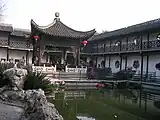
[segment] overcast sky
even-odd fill
[[[41,25],[45,25],[50,24],[53,20],[55,16],[55,12],[59,12],[61,21],[68,26],[76,30],[85,31],[91,30],[91,29],[95,28],[98,32],[102,32],[102,30],[107,30],[109,31],[117,29],[131,25],[143,22],[154,19],[160,18],[160,0],[9,0],[7,4],[5,13],[4,22],[6,23],[13,24],[13,26],[19,28],[30,29],[30,20],[33,19],[37,24]]]

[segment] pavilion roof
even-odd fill
[[[105,32],[97,35],[93,37],[90,41],[94,40],[98,40],[107,38],[117,36],[125,35],[135,33],[146,31],[152,30],[155,29],[160,28],[160,18],[158,19],[157,19],[149,21],[134,25],[127,27],[112,31],[108,32]]]
[[[94,29],[90,31],[83,32],[81,31],[77,31],[69,27],[60,21],[60,20],[56,15],[56,17],[53,22],[54,23],[49,24],[51,25],[45,26],[40,26],[36,24],[32,19],[31,22],[31,28],[33,28],[42,33],[47,34],[45,35],[50,35],[56,37],[63,37],[67,38],[80,39],[88,39],[93,36],[96,31],[94,30],[96,29]]]

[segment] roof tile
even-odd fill
[[[41,31],[41,32],[52,36],[59,37],[64,37],[76,39],[87,39],[94,35],[95,31],[96,32],[94,28],[93,30],[84,32],[80,31],[73,30],[73,29],[69,27],[62,23],[59,19],[55,18],[54,23],[53,23],[48,26],[38,26],[32,19],[31,22],[31,27],[35,28],[37,30]]]

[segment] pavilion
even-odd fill
[[[36,65],[41,65],[41,63],[59,64],[63,64],[65,63],[70,64],[79,65],[80,59],[80,47],[83,40],[87,40],[93,36],[96,31],[95,30],[95,29],[88,31],[84,32],[80,31],[77,31],[69,27],[63,23],[61,21],[59,17],[59,13],[55,13],[55,17],[54,21],[50,24],[46,26],[40,26],[36,24],[32,19],[31,22],[31,34],[30,38],[33,46],[33,54],[32,63]]]

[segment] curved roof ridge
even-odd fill
[[[81,33],[85,33],[88,32],[86,33],[91,32],[96,30],[94,29],[87,31],[80,31],[73,29],[70,27],[69,27],[60,21],[57,22],[59,22],[69,29],[74,31],[77,32]]]
[[[51,23],[45,26],[41,26],[36,23],[32,18],[31,20],[31,24],[33,24],[37,26],[38,28],[42,29],[46,29],[52,26],[56,23],[56,20],[55,20]]]
[[[36,29],[45,34],[52,35],[50,36],[63,37],[76,38],[81,39],[79,38],[87,39],[91,37],[96,32],[95,29],[88,31],[78,31],[71,28],[66,25],[60,21],[60,19],[55,18],[54,21],[55,22],[53,22],[47,26],[41,26],[37,25],[31,18],[31,27],[32,27]]]
[[[41,26],[36,23],[33,19],[31,19],[31,23],[35,25],[39,28],[41,29],[45,29],[49,28],[53,26],[57,23],[59,22],[69,29],[74,31],[77,32],[81,33],[85,33],[88,32],[86,33],[91,32],[96,30],[94,29],[87,31],[80,31],[73,29],[70,27],[66,25],[62,22],[59,20],[53,19],[55,20],[51,23],[45,26]]]

